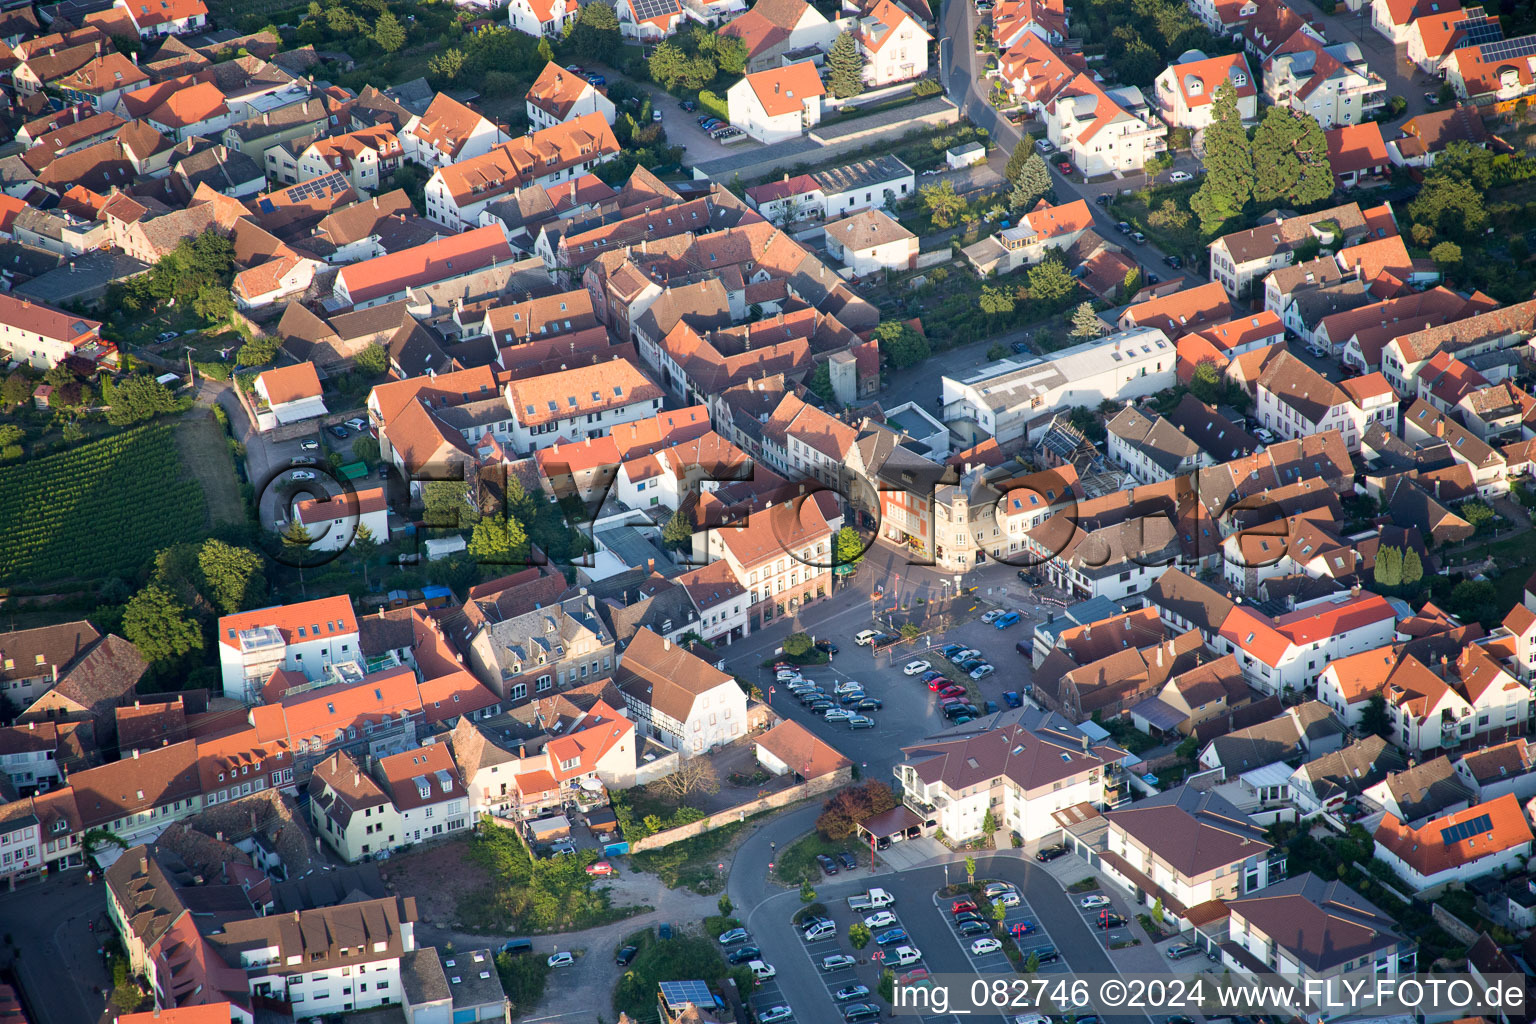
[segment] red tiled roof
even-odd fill
[[[349,598],[343,594],[304,602],[267,608],[221,617],[218,622],[219,642],[239,650],[238,632],[247,629],[266,626],[274,626],[281,632],[286,643],[302,642],[320,637],[331,637],[358,632],[358,626]]]
[[[1379,123],[1370,120],[1359,124],[1341,126],[1325,132],[1330,164],[1336,177],[1386,166],[1389,162],[1389,156]]]
[[[303,362],[266,371],[259,375],[258,381],[263,387],[271,404],[277,405],[321,396],[322,388],[313,363]]]
[[[771,117],[790,114],[799,111],[806,100],[824,95],[825,91],[816,65],[808,61],[746,75],[746,80],[767,115]]]
[[[454,235],[444,236],[422,245],[343,267],[339,274],[353,303],[358,304],[378,297],[464,275],[512,258],[512,252],[500,227],[491,225]]]
[[[1231,84],[1238,98],[1257,96],[1257,87],[1244,55],[1238,53],[1173,65],[1170,69],[1186,107],[1196,108],[1213,102],[1216,91],[1223,84]]]
[[[295,517],[307,526],[345,518],[351,518],[384,510],[388,507],[384,487],[375,487],[356,491],[348,491],[323,501],[307,499],[298,504]]]
[[[1491,800],[1429,821],[1417,828],[1411,828],[1391,813],[1386,815],[1374,836],[1375,842],[1396,856],[1421,876],[1430,877],[1444,871],[1472,864],[1486,857],[1532,842],[1533,834],[1524,816],[1519,799],[1511,792]],[[1490,826],[1484,831],[1454,839],[1448,838],[1446,831],[1486,816]]]

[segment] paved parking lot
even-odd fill
[[[1019,583],[996,587],[992,595],[979,594],[963,604],[957,602],[951,616],[957,623],[911,644],[900,644],[890,651],[875,652],[853,644],[853,637],[867,622],[817,639],[832,639],[840,648],[828,665],[803,667],[801,674],[831,694],[835,685],[856,679],[867,694],[884,702],[882,710],[865,712],[876,721],[875,728],[853,731],[843,722],[830,722],[812,713],[786,688],[774,685],[772,669],[762,669],[760,653],[729,665],[730,670],[758,684],[775,712],[800,723],[844,752],[870,777],[884,780],[901,756],[899,749],[952,726],[939,710],[939,700],[917,678],[904,675],[901,668],[912,660],[925,660],[959,678],[964,677],[938,653],[937,647],[954,642],[979,650],[996,671],[978,683],[969,683],[980,702],[991,701],[1005,709],[1004,691],[1024,692],[1031,681],[1029,659],[1015,650],[1016,643],[1032,641],[1034,626],[1045,618],[1052,607],[1028,600],[1029,588]],[[1020,623],[1000,631],[980,621],[980,615],[994,606],[1017,610],[1025,617]]]

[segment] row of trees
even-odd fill
[[[1010,185],[1008,201],[1009,208],[1015,213],[1025,212],[1032,208],[1042,199],[1050,195],[1053,187],[1049,169],[1042,157],[1033,149],[1033,139],[1026,135],[1015,148],[1005,168],[1005,176]]]
[[[1324,132],[1313,116],[1278,106],[1270,107],[1250,136],[1238,111],[1235,91],[1229,83],[1222,83],[1214,96],[1213,121],[1205,131],[1203,162],[1207,176],[1189,202],[1204,232],[1214,235],[1253,206],[1263,209],[1279,204],[1292,207],[1306,207],[1329,199],[1335,188]]]

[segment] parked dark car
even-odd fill
[[[618,966],[627,967],[633,960],[637,954],[638,948],[632,945],[621,948],[616,955],[616,962]]]
[[[762,952],[760,948],[754,945],[748,945],[732,950],[725,959],[732,965],[738,965],[762,958]]]
[[[1056,962],[1060,959],[1060,955],[1057,949],[1052,946],[1048,946],[1032,951],[1032,955],[1036,957],[1039,964],[1044,964]]]
[[[970,658],[956,666],[968,673],[986,663],[983,658]]]
[[[1106,208],[1110,202],[1110,198],[1108,194],[1101,194],[1095,197],[1095,204]]]
[[[957,926],[963,924],[970,922],[975,922],[986,923],[986,919],[976,910],[965,910],[954,915],[954,921]]]
[[[827,854],[818,854],[816,859],[821,869],[826,875],[831,876],[838,874],[839,869],[836,863]]]
[[[1047,847],[1043,847],[1036,853],[1036,861],[1048,862],[1065,855],[1068,851],[1064,845],[1058,844]]]
[[[984,702],[983,709],[984,713],[989,714],[997,713],[1000,709],[998,704],[994,701],[989,700]]]
[[[1011,708],[1018,708],[1022,706],[1022,699],[1020,694],[1016,691],[1006,691],[1003,695],[1004,703]]]
[[[1012,343],[1010,347],[1012,352],[1016,354],[1027,354],[1030,350],[1030,346],[1028,342],[1024,340],[1019,340]]]
[[[962,923],[958,926],[958,933],[962,936],[968,937],[978,935],[988,934],[991,930],[991,925],[983,921],[977,920],[969,920]]]
[[[1175,269],[1181,268],[1182,264],[1182,260],[1180,256],[1176,255],[1169,255],[1164,257],[1163,262],[1168,266]]]
[[[832,655],[839,653],[839,649],[837,645],[829,641],[820,641],[815,644],[815,648],[820,651],[827,654]]]
[[[845,850],[840,852],[836,855],[843,868],[847,870],[854,870],[857,866],[857,861],[850,852]]]
[[[883,702],[880,698],[865,697],[858,702],[857,707],[858,711],[879,710],[883,709]]]

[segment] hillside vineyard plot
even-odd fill
[[[0,581],[36,581],[69,577],[96,578],[133,572],[158,549],[180,541],[197,539],[203,532],[205,512],[203,496],[181,467],[170,424],[140,427],[69,451],[0,469]]]

